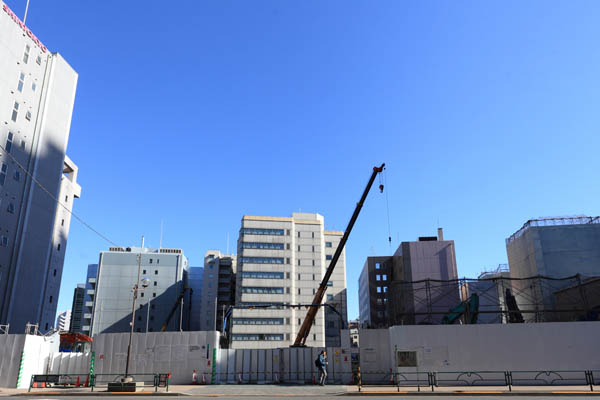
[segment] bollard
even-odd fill
[[[358,377],[357,382],[358,390],[360,393],[361,389],[361,377],[360,366],[358,366],[357,379]]]

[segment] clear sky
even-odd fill
[[[161,220],[164,224],[163,246],[183,248],[192,265],[202,265],[205,250],[216,249],[234,249],[242,215],[288,216],[298,210],[322,213],[327,229],[344,230],[374,165],[386,162],[392,246],[387,243],[388,225],[385,196],[373,189],[347,243],[347,281],[350,319],[358,316],[357,279],[367,256],[391,254],[400,242],[435,234],[439,223],[448,239],[455,239],[459,276],[472,277],[507,260],[504,240],[531,217],[599,214],[600,30],[600,3],[593,1],[280,1],[131,1],[31,0],[27,24],[50,50],[60,52],[80,75],[67,154],[80,167],[81,198],[75,202],[75,212],[119,245],[138,245],[143,234],[149,246],[158,246]],[[109,244],[72,220],[58,309],[70,309],[74,285],[85,280],[86,269]],[[22,17],[26,0],[5,0]]]

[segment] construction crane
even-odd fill
[[[190,287],[186,286],[185,286],[182,291],[182,292],[179,296],[175,302],[173,307],[170,312],[165,322],[162,326],[160,331],[162,332],[166,331],[168,325],[170,321],[178,307],[179,306],[183,307],[182,301],[184,296],[185,296],[186,291],[189,290],[190,292],[190,298],[191,298],[193,291]]]
[[[344,248],[345,244],[357,218],[362,208],[364,202],[368,194],[377,175],[383,171],[385,163],[379,167],[375,166],[371,176],[359,202],[357,204],[353,214],[343,235],[318,289],[312,302],[308,309],[307,313],[299,332],[292,347],[303,347],[310,332],[314,320],[322,301],[328,286],[327,285],[339,258]],[[383,192],[383,183],[379,187]]]

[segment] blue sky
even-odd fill
[[[148,245],[158,246],[161,220],[165,221],[163,246],[183,248],[192,265],[201,265],[206,249],[227,249],[227,233],[234,248],[242,214],[287,216],[298,210],[323,213],[327,229],[344,229],[374,165],[386,162],[392,245],[387,243],[388,229],[385,196],[372,191],[347,245],[347,278],[350,319],[358,316],[357,280],[366,256],[390,254],[400,242],[435,233],[439,222],[447,239],[455,239],[459,276],[472,277],[507,260],[504,240],[530,218],[557,215],[598,215],[600,58],[597,41],[600,36],[600,4],[592,1],[561,2],[555,1],[229,1],[31,1],[27,24],[50,50],[60,52],[80,75],[67,154],[79,165],[82,193],[74,212],[118,244],[137,245],[144,234]],[[109,244],[73,220],[68,245],[58,310],[70,309],[75,284],[84,281],[87,263],[94,263]],[[5,0],[18,16],[24,13],[25,0]]]

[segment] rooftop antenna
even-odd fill
[[[29,4],[29,0],[27,0],[25,13],[23,21],[24,26],[26,24],[26,20],[28,11]]]
[[[160,236],[159,247],[159,251],[162,247],[162,243],[163,231],[163,219],[161,219],[161,225]]]

